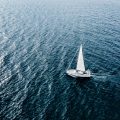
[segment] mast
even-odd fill
[[[77,65],[76,70],[78,70],[84,72],[85,70],[84,60],[83,55],[82,46],[81,44],[78,56]]]

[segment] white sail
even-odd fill
[[[77,64],[77,68],[76,69],[84,72],[85,70],[84,60],[83,56],[82,45],[80,47],[78,58]]]

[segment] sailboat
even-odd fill
[[[68,69],[66,72],[69,76],[77,78],[90,78],[91,77],[91,73],[89,69],[87,70],[85,70],[85,67],[83,53],[82,46],[81,44],[78,56],[76,69]]]

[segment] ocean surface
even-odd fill
[[[120,1],[118,0],[41,0],[0,0],[0,120],[120,120]],[[83,48],[85,60],[86,69],[90,69],[94,75],[91,79],[82,81],[79,79],[72,78],[66,75],[66,69],[76,67],[76,63],[78,51],[80,44],[83,44]]]

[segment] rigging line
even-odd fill
[[[78,49],[72,59],[67,69],[69,69],[77,53],[79,49]]]

